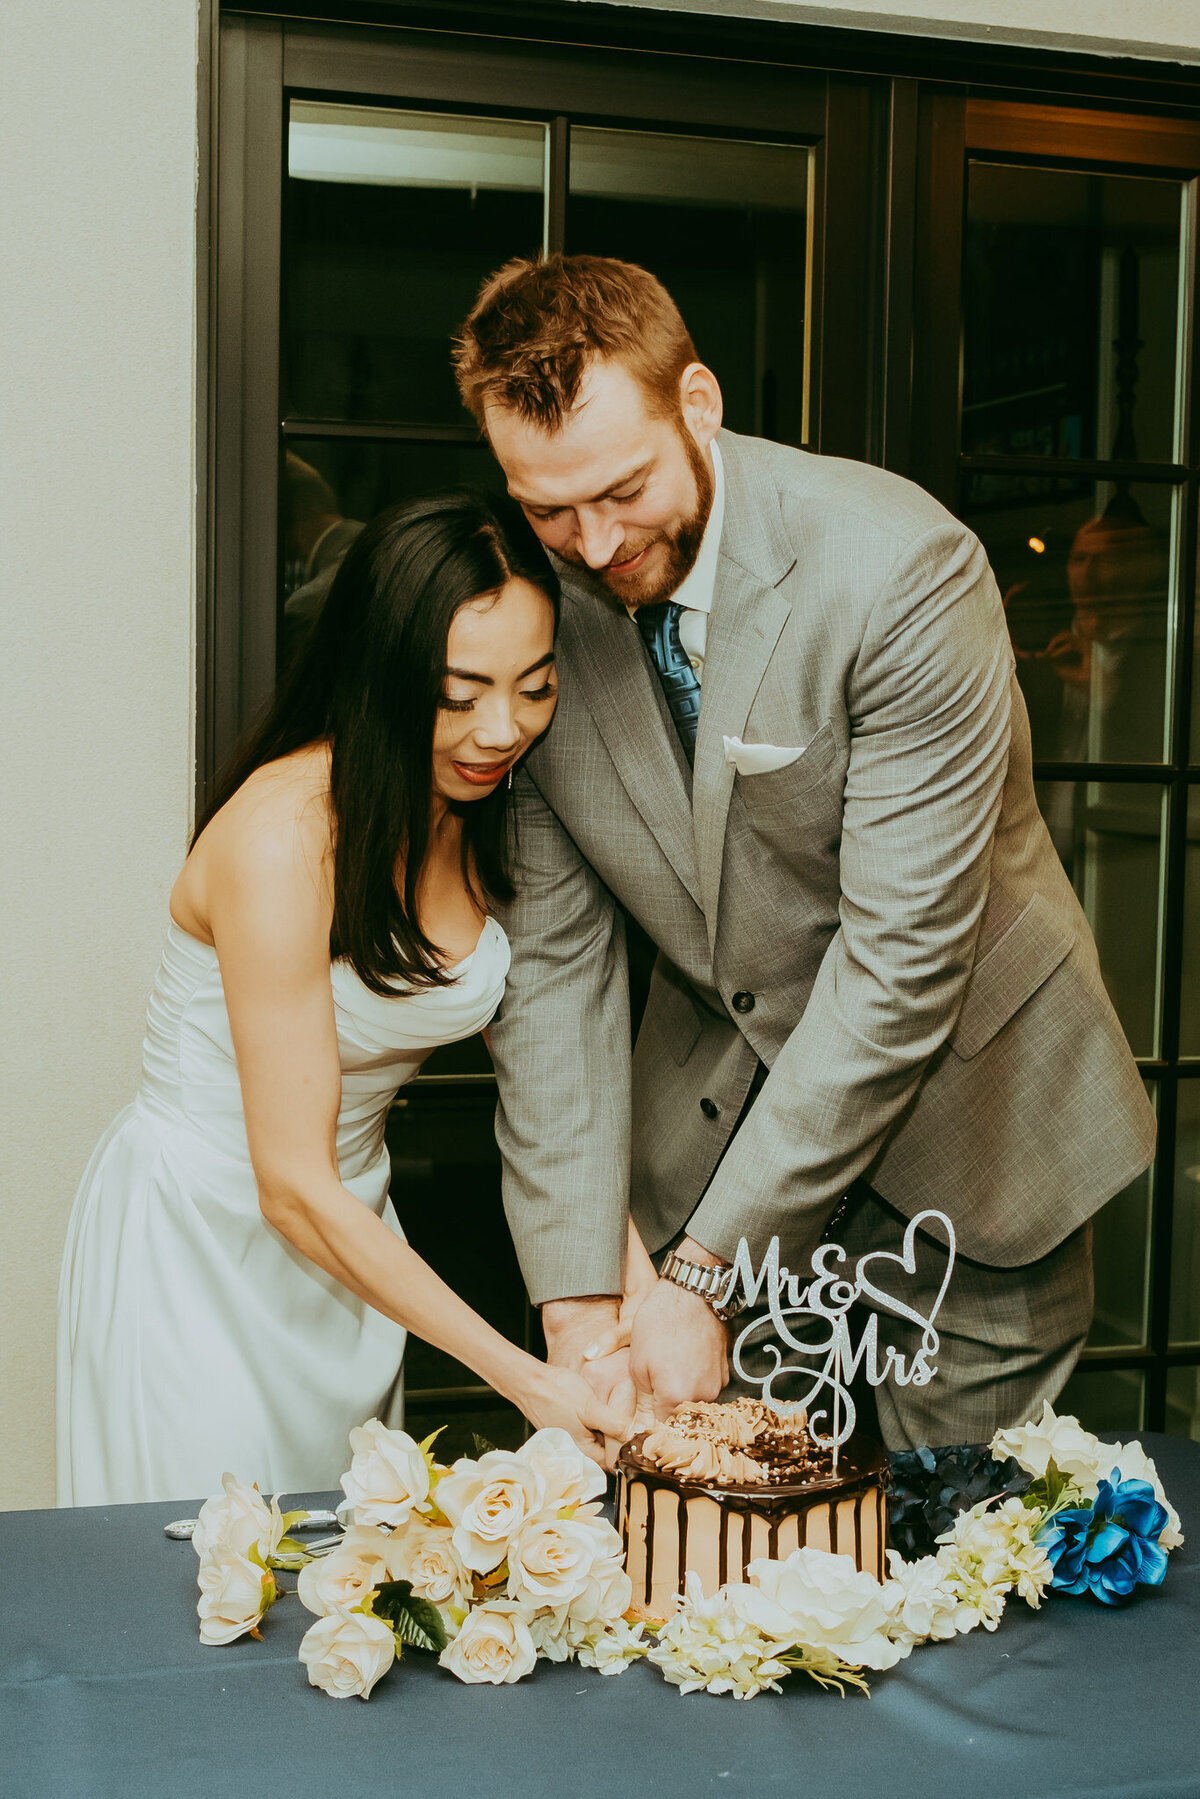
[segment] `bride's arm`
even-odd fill
[[[327,950],[332,904],[319,835],[289,817],[271,819],[269,807],[230,823],[208,858],[205,910],[220,964],[242,1091],[250,1152],[264,1218],[310,1260],[379,1312],[461,1361],[514,1404],[537,1426],[561,1425],[587,1450],[599,1455],[603,1436],[621,1436],[623,1423],[577,1374],[546,1366],[506,1340],[444,1283],[423,1259],[341,1184],[335,1145],[342,1084]]]

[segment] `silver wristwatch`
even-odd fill
[[[671,1251],[665,1259],[660,1270],[660,1278],[666,1279],[701,1297],[722,1322],[729,1322],[746,1308],[747,1301],[743,1293],[731,1292],[735,1277],[734,1270],[727,1266],[710,1267],[685,1260]]]

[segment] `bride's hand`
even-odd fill
[[[521,1408],[535,1429],[554,1427],[566,1429],[582,1452],[611,1470],[616,1449],[629,1438],[630,1414],[601,1398],[584,1377],[567,1368],[539,1363],[536,1387],[525,1398]]]

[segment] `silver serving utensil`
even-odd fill
[[[332,1529],[341,1531],[337,1514],[327,1509],[318,1509],[310,1512],[307,1517],[296,1522],[289,1528],[289,1534],[295,1534]],[[170,1522],[164,1528],[164,1534],[169,1538],[179,1540],[191,1540],[199,1521],[195,1517]],[[340,1540],[340,1536],[329,1540],[330,1546]]]

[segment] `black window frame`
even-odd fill
[[[1200,1364],[1200,1346],[1172,1348],[1167,1334],[1178,1083],[1200,1077],[1200,1060],[1178,1056],[1187,801],[1200,776],[1200,742],[1189,749],[1200,512],[1200,359],[1192,353],[1183,462],[1139,465],[959,455],[962,244],[967,160],[972,155],[1123,173],[1173,173],[1193,185],[1187,248],[1194,309],[1200,288],[1200,136],[1197,74],[1176,65],[1005,48],[828,27],[546,0],[427,4],[390,0],[224,9],[211,0],[202,72],[209,153],[200,178],[207,227],[201,276],[201,372],[207,397],[201,420],[197,747],[199,793],[275,682],[280,559],[277,513],[280,448],[291,436],[470,440],[471,430],[281,418],[279,401],[281,242],[288,103],[292,96],[551,121],[550,247],[563,242],[567,122],[808,142],[816,153],[810,383],[811,447],[876,463],[918,481],[954,510],[963,467],[1175,481],[1186,491],[1181,605],[1173,675],[1171,758],[1162,764],[1038,764],[1039,777],[1157,782],[1169,793],[1161,1053],[1138,1064],[1158,1088],[1160,1139],[1153,1181],[1149,1333],[1143,1350],[1086,1350],[1085,1365],[1145,1372],[1145,1427],[1162,1429],[1170,1369]],[[488,1078],[466,1076],[480,1105],[491,1104]],[[463,1388],[460,1403],[476,1404],[480,1389]]]

